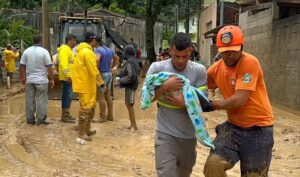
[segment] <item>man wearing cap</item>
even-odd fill
[[[58,50],[59,63],[59,80],[61,81],[62,87],[62,102],[61,104],[62,108],[61,121],[67,123],[75,123],[75,118],[73,118],[70,114],[70,109],[73,96],[72,91],[72,81],[71,77],[72,73],[72,69],[74,61],[74,53],[72,52],[72,48],[75,47],[76,43],[76,36],[72,34],[70,34],[65,37],[66,44],[61,45],[57,50]]]
[[[96,97],[96,86],[102,86],[105,91],[105,85],[97,68],[96,55],[93,49],[96,44],[96,35],[92,33],[86,33],[85,38],[85,42],[81,43],[76,49],[77,53],[73,67],[72,82],[72,87],[74,92],[78,93],[80,106],[78,126],[79,136],[76,140],[78,144],[85,144],[85,141],[92,141],[90,136],[96,133],[96,131],[91,129],[91,122],[93,118],[95,113]]]
[[[217,33],[217,43],[218,51],[221,55],[221,59],[212,65],[208,70],[208,86],[210,90],[218,86],[224,98],[225,99],[211,102],[213,109],[222,109],[227,111],[228,118],[226,122],[221,124],[216,127],[216,137],[214,141],[216,149],[211,151],[204,167],[204,175],[207,177],[226,177],[226,170],[231,169],[239,160],[241,167],[241,176],[244,177],[254,176],[259,177],[267,177],[272,155],[272,148],[274,143],[273,134],[273,127],[274,119],[263,76],[263,72],[261,67],[257,58],[250,54],[243,51],[244,40],[243,35],[239,27],[235,26],[225,26]]]
[[[104,45],[103,45],[102,41],[100,37],[97,37],[96,42],[97,42],[96,46],[94,50],[96,54],[97,60],[97,65],[103,79],[105,83],[107,90],[106,88],[105,93],[100,86],[97,91],[97,95],[99,100],[99,106],[100,110],[99,119],[95,120],[93,120],[93,122],[98,123],[102,123],[107,121],[113,121],[113,104],[110,92],[110,89],[113,76],[112,75],[112,68],[118,65],[119,59],[119,57],[109,48]],[[108,110],[106,115],[106,105]]]

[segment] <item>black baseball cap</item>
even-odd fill
[[[98,37],[92,32],[89,32],[85,33],[85,39],[95,39]]]
[[[98,43],[102,43],[102,39],[99,35],[98,37],[97,35],[96,40]]]

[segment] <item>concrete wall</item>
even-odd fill
[[[271,102],[292,109],[296,111],[300,111],[300,36],[300,15],[292,16],[288,18],[280,20],[277,19],[278,15],[278,7],[274,4],[271,8],[252,15],[250,11],[240,14],[239,23],[244,33],[245,39],[245,45],[244,47],[245,51],[250,52],[258,58],[262,66],[269,95]]]
[[[212,42],[213,41],[209,38],[210,39],[205,39],[203,34],[208,31],[216,27],[216,18],[217,20],[216,13],[217,7],[216,3],[213,3],[213,4],[204,10],[201,14],[200,22],[199,26],[200,30],[200,55],[202,60],[204,60],[207,65],[210,65],[210,46]]]
[[[192,13],[194,14],[191,14],[189,22],[189,34],[190,32],[192,42],[195,43],[197,42],[197,34],[198,30],[197,32],[198,20],[197,13]],[[185,19],[180,19],[178,23],[178,32],[184,32],[185,34]]]

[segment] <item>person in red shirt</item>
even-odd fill
[[[224,98],[223,100],[212,101],[212,105],[213,109],[226,110],[228,118],[226,122],[221,124],[216,127],[216,137],[214,141],[216,149],[211,151],[204,167],[204,173],[205,177],[226,177],[226,170],[231,169],[239,160],[241,167],[241,176],[244,177],[254,176],[259,177],[264,177],[268,176],[268,172],[272,156],[272,148],[274,143],[273,132],[273,128],[274,118],[266,87],[263,76],[263,72],[258,59],[254,56],[243,51],[244,40],[242,32],[238,26],[225,26],[217,33],[217,43],[218,51],[221,55],[221,59],[212,65],[208,70],[208,88],[211,89],[218,87]]]

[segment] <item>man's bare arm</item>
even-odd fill
[[[20,75],[19,75],[21,83],[24,84],[26,83],[26,75],[25,77],[26,70],[26,66],[22,64],[21,63],[19,70]]]
[[[174,76],[172,77],[171,77],[165,81],[162,85],[155,90],[155,95],[153,99],[152,98],[152,102],[156,101],[164,92],[172,92],[180,90],[183,86],[183,85],[182,81],[178,78]]]
[[[101,56],[98,52],[96,55],[97,66],[99,66],[100,62]]]
[[[50,86],[50,89],[53,89],[55,85],[54,79],[52,66],[49,66],[48,69],[48,74]]]
[[[113,61],[112,68],[113,68],[119,64],[119,58],[115,53],[113,57]]]
[[[226,99],[217,101],[213,101],[212,104],[213,109],[221,109],[226,110],[235,109],[245,105],[246,104],[249,97],[251,93],[251,91],[247,90],[239,90],[235,92],[235,94]]]

